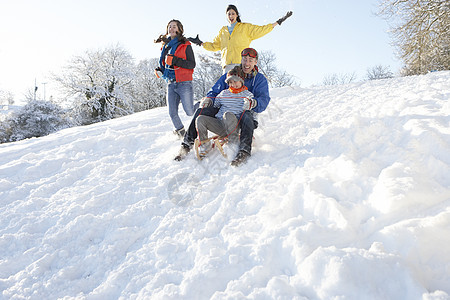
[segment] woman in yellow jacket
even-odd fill
[[[221,51],[221,58],[222,67],[226,73],[241,62],[241,51],[244,49],[249,47],[251,42],[252,41],[261,37],[272,31],[275,26],[279,25],[292,15],[291,10],[283,17],[271,24],[260,26],[241,22],[239,13],[235,5],[229,5],[226,10],[228,22],[231,25],[222,27],[218,35],[214,38],[213,42],[202,42],[197,35],[196,38],[188,38],[188,40],[195,44],[200,46],[209,51]]]

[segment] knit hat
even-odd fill
[[[243,85],[244,83],[245,75],[241,67],[242,66],[235,66],[234,68],[227,73],[227,76],[225,82],[228,84],[230,80],[236,81],[240,81]]]

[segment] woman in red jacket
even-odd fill
[[[178,109],[180,101],[187,116],[192,116],[194,112],[193,87],[192,82],[194,69],[196,64],[194,54],[190,43],[184,36],[183,26],[179,20],[171,20],[167,26],[166,34],[159,37],[154,43],[163,42],[163,45],[159,62],[159,68],[156,69],[164,74],[162,76],[167,82],[167,104],[169,108],[169,114],[175,129],[174,133],[183,138],[185,131],[183,124],[178,114]]]

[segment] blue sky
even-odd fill
[[[138,61],[159,56],[159,46],[152,42],[164,29],[170,19],[178,19],[184,24],[186,37],[198,34],[203,41],[212,41],[221,27],[227,24],[225,11],[228,4],[234,4],[238,7],[242,21],[262,25],[274,22],[289,10],[294,12],[293,16],[266,36],[252,42],[251,46],[259,50],[269,50],[275,53],[279,68],[293,75],[303,88],[321,83],[324,77],[332,73],[343,74],[355,72],[358,81],[365,77],[367,68],[377,65],[389,66],[395,74],[402,64],[394,55],[395,50],[390,44],[387,22],[376,15],[378,0],[322,0],[296,1],[292,0],[270,1],[265,0],[227,1],[212,1],[208,0],[194,1],[94,0],[0,0],[0,89],[14,92],[17,102],[28,89],[33,88],[35,80],[43,93],[43,83],[50,81],[48,74],[59,71],[74,55],[82,55],[85,51],[103,48],[119,43]],[[46,97],[57,92],[51,84],[46,83]],[[196,53],[206,52],[201,47],[193,46]]]

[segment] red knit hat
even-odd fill
[[[235,66],[234,68],[227,73],[227,77],[225,81],[228,84],[230,80],[236,81],[240,81],[243,85],[244,83],[245,75],[241,67],[242,66]]]

